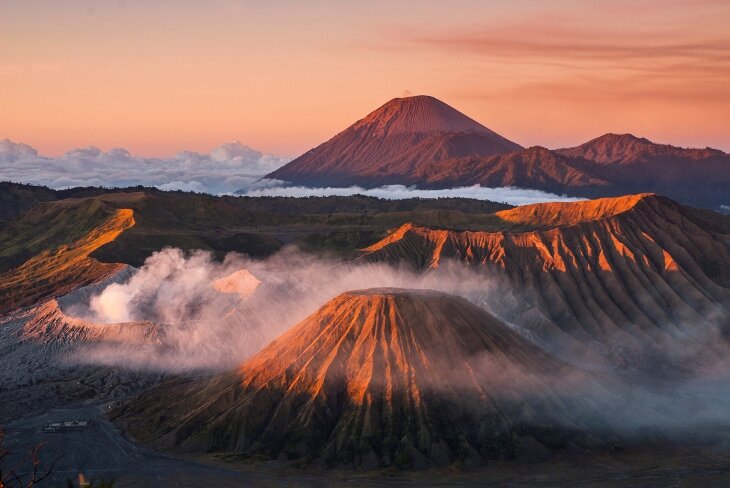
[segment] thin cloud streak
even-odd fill
[[[427,32],[406,28],[392,32],[390,36],[395,43],[418,48],[437,49],[462,55],[466,54],[516,63],[539,63],[573,69],[619,69],[655,72],[675,68],[711,69],[710,73],[730,73],[730,37],[713,35],[704,39],[682,39],[683,34],[671,31],[617,32],[606,30],[589,31],[582,29],[548,27],[541,21],[529,21],[524,23],[494,28],[464,28],[445,30],[435,33],[431,29]],[[685,75],[680,70],[677,75]]]
[[[663,59],[689,58],[698,62],[721,62],[728,61],[727,53],[730,48],[730,40],[725,39],[713,40],[702,43],[680,43],[668,44],[660,42],[647,45],[629,44],[613,44],[592,41],[588,39],[556,42],[538,39],[530,40],[516,40],[512,38],[497,37],[490,35],[475,34],[471,36],[451,36],[417,37],[410,40],[416,43],[450,49],[466,50],[493,57],[499,56],[510,58],[542,57],[564,59],[598,61],[652,60]]]
[[[502,202],[514,205],[523,205],[535,203],[555,201],[576,201],[584,199],[554,194],[537,190],[511,187],[491,188],[478,185],[445,189],[421,189],[399,185],[387,185],[382,187],[367,189],[356,186],[344,188],[333,187],[315,188],[296,186],[274,186],[240,192],[245,196],[287,196],[298,197],[363,195],[386,199],[429,198],[467,198]]]

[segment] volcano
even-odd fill
[[[480,308],[461,298],[426,290],[372,289],[343,293],[270,344],[235,371],[210,380],[167,384],[152,394],[141,396],[114,415],[136,436],[163,447],[195,452],[223,451],[285,459],[364,467],[445,465],[457,461],[475,465],[489,459],[511,457],[525,451],[542,452],[595,442],[584,426],[582,418],[597,418],[596,402],[605,390],[566,364],[556,360]]]
[[[417,269],[427,271],[456,261],[488,276],[485,280],[501,291],[498,300],[487,296],[485,305],[500,316],[537,334],[541,345],[551,350],[571,350],[576,341],[597,351],[613,367],[639,369],[648,374],[667,374],[675,368],[701,368],[726,355],[727,335],[730,313],[730,218],[713,212],[685,207],[667,198],[650,193],[576,202],[534,204],[494,213],[494,231],[464,232],[404,224],[381,241],[365,249],[360,259],[380,262],[407,263]]]
[[[324,143],[266,176],[302,186],[360,186],[366,188],[396,184],[438,189],[467,186],[528,188],[586,198],[611,197],[636,193],[660,193],[686,204],[724,211],[728,204],[730,181],[730,156],[722,151],[710,148],[685,148],[658,143],[630,134],[606,134],[575,147],[551,150],[540,146],[524,148],[494,132],[444,103],[430,96],[417,96],[392,100]]]
[[[453,158],[495,155],[522,149],[519,145],[499,135],[436,98],[427,95],[393,99],[326,142],[307,152],[266,177],[298,184],[344,186],[355,184],[366,186],[376,186],[389,183],[402,183],[413,178],[420,168],[433,163]]]

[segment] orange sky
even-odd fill
[[[391,98],[409,93],[434,95],[518,143],[552,147],[574,145],[606,132],[630,132],[659,142],[730,149],[730,4],[727,0],[501,1],[428,1],[185,0],[0,0],[0,137],[30,144],[50,156],[77,146],[124,147],[141,156],[167,156],[183,149],[205,151],[225,141],[239,140],[260,150],[294,156],[326,139]]]

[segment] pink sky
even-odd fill
[[[55,155],[77,146],[124,147],[139,155],[166,156],[183,149],[206,151],[222,142],[238,140],[263,151],[295,156],[316,145],[391,98],[410,93],[434,95],[505,136],[523,145],[569,146],[608,132],[629,132],[658,141],[688,146],[714,146],[730,151],[730,2],[717,0],[517,1],[375,1],[115,0],[1,0],[0,5],[0,137],[31,144],[45,154]]]

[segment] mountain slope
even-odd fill
[[[110,283],[122,281],[129,276],[130,270],[125,269],[97,284],[77,290],[62,298],[49,300],[28,308],[0,316],[0,389],[0,421],[16,419],[51,408],[93,400],[100,401],[122,398],[143,390],[159,380],[160,374],[125,370],[91,364],[85,361],[90,347],[103,344],[126,344],[130,349],[157,343],[160,329],[156,324],[142,322],[118,324],[98,324],[68,314],[73,304]]]
[[[613,364],[640,368],[657,373],[665,363],[688,369],[706,366],[723,354],[730,325],[730,219],[714,213],[686,208],[666,198],[646,194],[584,202],[528,205],[494,214],[494,232],[457,232],[404,225],[381,242],[365,249],[361,259],[372,261],[407,262],[420,269],[436,268],[454,259],[489,275],[491,283],[504,295],[498,299],[487,297],[487,305],[500,315],[534,333],[552,350],[571,350],[576,342],[593,348]]]
[[[607,165],[611,164],[632,165],[645,163],[656,159],[673,160],[681,159],[691,161],[697,161],[711,158],[728,156],[724,152],[710,148],[699,149],[678,147],[666,144],[656,144],[645,138],[640,138],[630,134],[614,134],[608,133],[575,147],[555,150],[560,154],[572,157],[578,157],[601,164]]]
[[[134,433],[159,445],[193,451],[225,451],[366,467],[447,464],[459,460],[477,465],[488,459],[514,456],[521,445],[539,445],[543,451],[593,443],[582,421],[598,413],[594,403],[606,394],[603,389],[565,364],[554,359],[479,308],[465,300],[437,292],[394,289],[375,289],[343,293],[269,345],[233,373],[197,383],[165,385],[153,394],[139,398],[118,413]],[[567,389],[584,394],[581,399],[565,399]]]
[[[124,264],[141,266],[152,253],[169,246],[187,250],[200,249],[212,252],[219,260],[232,251],[258,258],[270,255],[287,243],[315,252],[325,250],[349,255],[357,249],[380,239],[388,229],[408,221],[420,222],[425,225],[442,225],[446,222],[458,228],[481,228],[489,213],[510,207],[504,204],[466,199],[446,199],[432,200],[412,199],[395,201],[360,196],[307,198],[223,197],[140,188],[113,190],[91,188],[51,191],[44,187],[0,183],[0,190],[7,190],[16,204],[11,213],[15,218],[4,222],[0,229],[0,314],[46,298],[57,297],[77,288],[104,278]]]
[[[17,217],[30,209],[37,203],[48,201],[56,200],[56,192],[46,187],[12,183],[0,181],[0,222],[10,220]]]
[[[44,298],[61,296],[79,287],[99,281],[121,270],[124,265],[103,263],[90,257],[91,253],[112,242],[124,232],[135,225],[133,210],[125,208],[115,209],[107,207],[98,201],[69,200],[62,203],[40,204],[33,208],[24,220],[11,223],[0,235],[0,314],[18,308],[30,305]]]
[[[665,194],[686,203],[714,208],[730,204],[730,155],[718,150],[709,148],[699,149],[677,147],[665,144],[656,144],[646,139],[627,134],[620,135],[606,134],[574,148],[561,149],[554,151],[566,157],[587,161],[592,164],[591,173],[609,182],[611,191],[626,193],[640,191],[648,191]]]
[[[425,164],[456,157],[493,155],[518,150],[520,146],[502,137],[435,98],[427,96],[417,96],[392,100],[321,145],[313,149],[267,176],[299,184],[346,186],[352,184],[370,186],[383,184],[406,175]]]
[[[533,188],[558,193],[585,194],[598,191],[610,184],[607,180],[595,174],[584,161],[568,158],[542,147],[537,146],[522,150],[493,156],[455,158],[437,161],[418,168],[403,182],[430,187],[470,186],[477,184],[488,187],[503,187],[508,186],[524,188]]]
[[[690,205],[721,209],[730,205],[730,155],[715,149],[690,149],[655,143],[629,134],[605,134],[577,147],[550,150],[540,147],[522,148],[432,97],[420,96],[392,100],[329,140],[267,176],[304,186],[352,186],[371,187],[390,184],[414,185],[431,188],[442,188],[478,185],[493,187],[511,186],[592,198],[644,192],[661,193]]]

